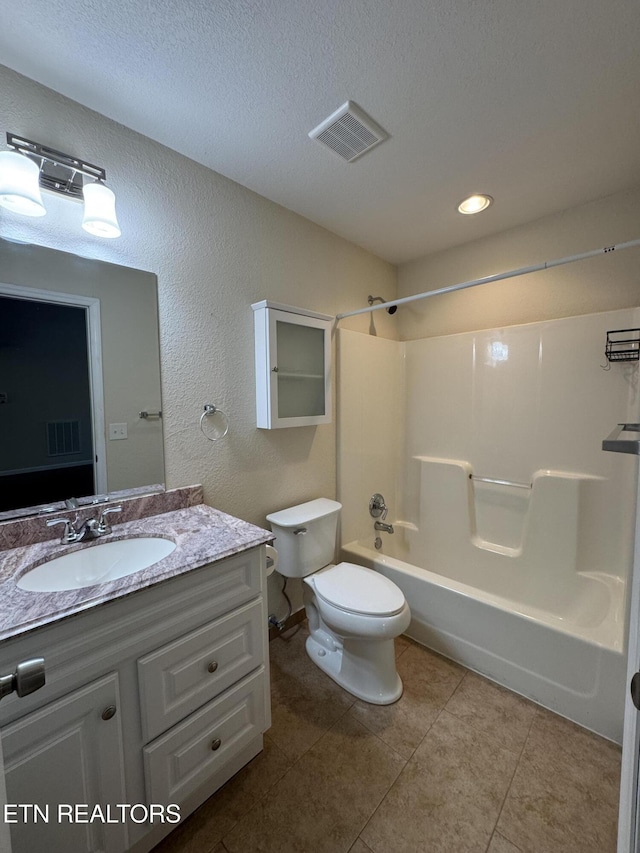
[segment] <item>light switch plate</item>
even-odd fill
[[[120,440],[128,438],[127,423],[114,423],[109,425],[109,440]]]

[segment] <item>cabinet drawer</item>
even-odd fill
[[[143,749],[148,800],[157,803],[179,803],[247,745],[264,731],[265,721],[264,670],[262,669],[250,676],[170,730]]]
[[[265,654],[263,647],[262,604],[256,601],[194,631],[139,659],[138,672],[144,740],[148,742],[216,696],[263,663]]]

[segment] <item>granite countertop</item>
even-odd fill
[[[274,537],[270,532],[200,503],[195,506],[114,525],[111,533],[89,543],[63,545],[56,539],[0,552],[0,642],[157,584],[216,561],[272,541]],[[61,555],[107,542],[142,536],[156,536],[174,541],[177,547],[172,553],[153,565],[128,576],[94,586],[59,592],[33,592],[20,589],[15,581],[33,567]]]

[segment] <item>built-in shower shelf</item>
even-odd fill
[[[605,354],[608,361],[625,362],[638,361],[640,358],[640,329],[625,329],[608,331],[605,350]]]
[[[634,423],[622,423],[617,425],[602,443],[602,449],[605,451],[618,452],[636,455],[640,455],[640,424]]]

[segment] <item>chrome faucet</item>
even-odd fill
[[[61,544],[69,544],[75,542],[92,540],[111,533],[112,527],[106,523],[106,515],[113,513],[118,513],[122,511],[122,505],[118,505],[111,507],[105,507],[99,514],[97,518],[89,518],[84,521],[78,530],[75,526],[78,522],[78,518],[77,514],[73,522],[69,519],[53,519],[47,520],[46,525],[49,527],[59,524],[64,524],[65,528],[61,540]]]
[[[393,535],[394,532],[393,525],[389,524],[379,521],[375,521],[374,526],[375,531],[383,531]]]

